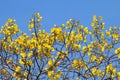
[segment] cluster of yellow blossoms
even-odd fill
[[[39,29],[42,25],[41,23],[42,17],[40,13],[36,13],[30,21],[28,28],[31,34],[28,34],[21,31],[16,23],[16,20],[9,18],[7,22],[1,27],[0,34],[1,38],[0,39],[0,65],[2,65],[0,68],[0,78],[5,77],[7,77],[4,79],[8,79],[10,77],[19,80],[25,80],[32,79],[39,80],[43,79],[43,78],[52,80],[67,79],[77,79],[75,80],[84,79],[103,79],[109,77],[113,79],[120,79],[120,72],[118,66],[119,66],[120,50],[119,46],[120,40],[120,28],[115,26],[114,27],[110,27],[109,30],[105,30],[105,24],[103,21],[102,16],[97,17],[96,15],[93,16],[93,20],[91,24],[92,29],[89,28],[79,24],[79,21],[76,21],[72,19],[68,20],[66,23],[59,26],[54,26],[49,33],[44,30]]]

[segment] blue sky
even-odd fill
[[[55,24],[59,25],[66,22],[69,18],[72,18],[76,20],[80,20],[82,25],[89,27],[92,20],[92,16],[94,15],[101,16],[99,15],[103,16],[103,18],[106,24],[106,27],[112,26],[117,25],[115,26],[120,26],[120,0],[1,0],[0,3],[0,26],[1,26],[6,22],[8,18],[12,18],[17,20],[17,24],[18,24],[20,29],[21,29],[25,32],[27,32],[28,21],[32,16],[33,13],[38,12],[42,15],[43,19],[42,21],[43,27],[42,29],[49,31],[51,27]]]

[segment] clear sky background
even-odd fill
[[[38,12],[42,15],[43,19],[42,21],[43,27],[42,29],[49,31],[51,27],[55,24],[59,25],[66,22],[69,18],[72,18],[76,20],[80,20],[82,25],[89,27],[90,27],[90,23],[92,22],[92,16],[94,15],[101,16],[99,15],[103,16],[104,22],[105,20],[106,27],[112,26],[117,25],[115,26],[120,26],[120,0],[1,0],[0,3],[0,26],[1,26],[6,22],[8,18],[12,18],[17,20],[17,25],[18,23],[19,28],[25,32],[27,32],[28,21],[32,16],[33,13]]]

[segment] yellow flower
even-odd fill
[[[86,26],[83,30],[85,34],[88,34],[88,28]]]
[[[30,66],[34,65],[32,64],[34,63],[30,60],[26,63]]]
[[[21,68],[20,66],[17,66],[15,69],[16,72],[20,72]]]
[[[88,44],[88,52],[91,52],[92,50],[92,45],[90,44]]]
[[[78,64],[80,62],[76,59],[74,59],[73,62],[73,64]]]
[[[36,18],[39,18],[40,17],[40,13],[36,13]]]
[[[71,27],[72,25],[73,24],[69,21],[67,21],[66,24],[67,26]]]
[[[80,59],[78,64],[81,65],[82,65],[82,61]]]
[[[84,55],[87,51],[87,47],[85,46],[83,46],[82,51],[82,52]]]
[[[49,68],[51,66],[53,66],[53,60],[49,60],[48,63]]]
[[[113,30],[111,26],[109,29],[111,32]]]
[[[88,56],[91,56],[92,55],[91,52],[88,52]]]
[[[92,55],[91,57],[92,61],[95,61],[96,60],[96,56]]]
[[[55,80],[57,80],[61,77],[59,76],[61,75],[57,74],[54,76]]]
[[[93,17],[93,22],[96,22],[96,18],[97,18],[95,14]]]
[[[96,74],[98,76],[100,76],[101,72],[101,70],[99,69],[97,69]]]
[[[11,59],[8,59],[6,60],[7,64],[8,64],[14,61],[10,58]]]
[[[41,20],[42,19],[37,19],[37,22],[40,22]]]
[[[114,28],[115,32],[117,29],[117,27],[115,25]]]
[[[13,21],[10,17],[8,20],[9,24],[10,23]]]
[[[109,31],[106,30],[106,35],[109,36],[111,35]]]
[[[108,46],[108,50],[109,50],[114,46],[111,44],[109,45]]]
[[[87,42],[87,39],[85,35],[84,38],[84,42]]]
[[[12,75],[15,79],[17,74],[16,75],[15,71]]]
[[[55,71],[48,71],[48,76],[49,78],[52,77],[52,76],[54,72]]]
[[[61,75],[62,73],[59,69],[57,73]]]
[[[28,74],[28,72],[26,71],[22,73],[24,74],[22,75],[27,76]]]
[[[118,58],[120,58],[120,54],[118,54]]]
[[[77,44],[73,44],[72,47],[72,49],[73,51],[80,50],[81,45]]]
[[[120,48],[117,48],[115,51],[116,54],[120,54]]]
[[[21,59],[19,59],[19,63],[23,65],[25,65],[25,62]]]
[[[104,39],[104,33],[102,33],[100,37],[102,38],[100,39]]]
[[[92,22],[91,25],[93,28],[95,25],[95,23]]]
[[[29,21],[34,23],[34,21],[36,20],[32,19]]]
[[[56,27],[58,28],[53,28],[51,29],[51,33],[54,33],[58,35],[59,34],[62,32],[62,28],[60,27]]]
[[[120,80],[120,72],[117,72],[118,78],[118,80]]]
[[[60,25],[63,27],[65,27],[65,24]]]
[[[82,33],[81,35],[80,33],[76,35],[76,39],[80,40],[81,42],[83,39]]]
[[[92,74],[95,75],[97,70],[95,67],[93,68],[92,69]]]
[[[102,24],[102,28],[104,31],[104,27],[105,23],[103,21],[102,23],[101,26]]]
[[[107,74],[111,74],[111,72],[114,74],[116,74],[116,70],[113,66],[112,64],[109,64],[106,69]]]
[[[103,52],[105,49],[104,45],[103,47],[102,45],[101,51]]]
[[[76,78],[76,80],[81,80],[78,78]]]
[[[21,80],[21,78],[19,77],[17,77],[16,80]]]
[[[117,41],[119,38],[119,34],[115,33],[111,35],[113,36],[113,39],[114,37]]]
[[[31,28],[35,27],[34,26],[34,23],[30,23],[28,27]]]
[[[28,58],[31,58],[33,54],[33,51],[30,51],[28,54]]]
[[[99,58],[100,61],[104,59],[103,55],[102,57],[101,55]]]
[[[3,68],[3,73],[4,75],[8,74],[8,71],[4,69]]]
[[[26,53],[24,52],[23,52],[19,55],[21,55],[21,57],[25,58],[26,57]]]
[[[44,17],[40,16],[39,19],[42,20],[43,18]]]
[[[74,58],[72,66],[75,67],[77,67],[79,63],[79,60],[75,59]]]
[[[109,66],[110,71],[111,70],[113,70],[113,65],[111,63]]]
[[[116,73],[116,69],[114,68],[112,72],[113,72],[114,76]]]
[[[99,16],[99,19],[102,20],[102,16]]]

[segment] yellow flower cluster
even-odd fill
[[[112,37],[116,39],[117,41],[119,38],[119,34],[115,33],[111,35],[113,36]]]
[[[86,26],[83,30],[85,34],[89,34],[87,33],[89,32],[87,27]]]
[[[119,56],[117,57],[120,58],[120,48],[116,48],[118,49],[115,49],[115,53]]]
[[[95,76],[103,76],[104,73],[99,69],[98,70],[96,67],[92,68],[91,72],[93,73],[90,75]]]
[[[112,64],[109,64],[106,68],[106,73],[111,75],[113,79],[115,77],[117,72],[116,69],[117,68],[114,68]]]
[[[58,27],[54,28],[52,28],[51,31],[51,33],[55,33],[53,34],[58,35],[62,33],[62,28]]]
[[[118,77],[118,80],[120,80],[120,72],[117,73]]]
[[[12,76],[18,80],[21,80],[22,77],[24,77],[24,80],[28,80],[27,79],[28,72],[26,71],[21,72],[21,67],[20,66],[16,66],[15,71],[12,75]]]
[[[73,67],[78,70],[81,70],[83,68],[88,69],[88,67],[84,61],[83,63],[83,61],[78,59],[74,59],[72,64],[72,68]]]
[[[57,52],[57,54],[58,58],[63,59],[67,56],[68,56],[68,51],[60,51],[62,52]]]
[[[85,46],[83,46],[82,51],[82,52],[84,55],[87,51],[87,47]]]
[[[79,44],[72,44],[72,51],[80,51],[80,49],[81,45]]]
[[[0,69],[1,76],[2,75],[7,75],[9,71],[8,71],[5,69]]]
[[[6,22],[4,26],[2,26],[2,28],[0,32],[5,35],[9,35],[8,36],[16,34],[18,32],[19,32],[18,26],[19,25],[15,24],[16,20],[12,20],[10,17],[7,22]]]
[[[106,30],[106,34],[107,36],[111,36],[111,33],[110,32]]]
[[[62,73],[59,69],[57,72],[52,71],[48,71],[48,73],[47,73],[50,80],[59,80],[60,76],[61,78]]]
[[[96,77],[101,78],[106,73],[109,77],[109,75],[113,78],[119,77],[117,78],[120,79],[120,72],[117,72],[117,69],[115,65],[113,68],[112,60],[118,62],[115,60],[119,60],[120,56],[120,48],[118,47],[119,43],[120,36],[119,32],[120,28],[114,27],[110,27],[109,30],[104,30],[105,23],[102,20],[102,16],[97,17],[96,15],[93,16],[93,20],[91,24],[93,30],[91,30],[87,27],[78,24],[79,22],[72,19],[71,19],[64,24],[58,27],[55,24],[54,26],[49,33],[44,30],[42,30],[38,29],[43,25],[40,23],[42,19],[40,13],[36,13],[30,21],[28,27],[31,34],[29,35],[20,31],[17,24],[16,25],[16,20],[9,18],[7,22],[2,27],[0,31],[0,35],[2,36],[0,42],[0,59],[5,59],[5,61],[4,65],[1,65],[0,70],[3,74],[8,76],[10,73],[14,79],[20,80],[22,79],[27,80],[27,76],[29,75],[34,78],[35,78],[37,74],[38,76],[43,74],[47,75],[50,80],[56,80],[63,79],[64,75],[64,73],[75,72],[75,79],[77,80],[80,78],[84,79]],[[104,65],[103,61],[104,62],[110,63],[112,64],[107,65],[107,67],[100,65]],[[81,76],[76,76],[77,72],[81,72],[82,70]],[[35,70],[36,72],[38,68],[39,71],[34,75],[33,76]],[[112,54],[113,50],[114,50],[115,54]],[[111,59],[107,62],[108,57],[109,58]],[[5,69],[1,70],[2,66]],[[115,56],[117,55],[118,57]]]
[[[33,19],[30,20],[30,24],[28,26],[29,29],[31,29],[35,27],[36,25],[36,21],[38,23],[40,23],[42,19],[42,15],[41,17],[40,13],[36,13]],[[40,24],[36,26],[41,27],[41,24]]]
[[[49,68],[50,67],[53,66],[53,62],[55,62],[53,60],[49,60],[48,63]]]
[[[77,35],[75,36],[78,41],[82,41],[83,39],[83,38],[82,34],[78,33],[79,34],[75,34]]]
[[[66,28],[68,28],[68,29],[73,27],[72,23],[70,22],[72,21],[67,21],[66,24]]]

